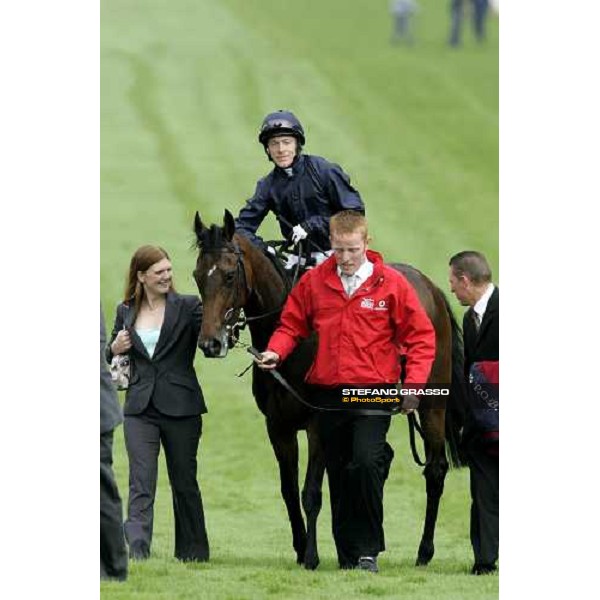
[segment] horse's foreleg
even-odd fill
[[[308,462],[305,481],[302,493],[302,502],[307,520],[307,542],[304,565],[308,569],[316,569],[319,563],[317,544],[317,521],[322,505],[322,488],[325,466],[324,457],[317,432],[316,421],[312,420],[307,428],[308,446]]]
[[[429,409],[420,413],[423,432],[425,439],[426,464],[423,474],[426,481],[427,506],[424,527],[416,562],[416,566],[427,565],[434,555],[434,538],[440,500],[443,493],[445,477],[448,470],[448,463],[445,456],[444,435],[444,411]]]
[[[297,562],[303,565],[307,541],[306,530],[301,510],[298,480],[298,451],[297,432],[289,430],[283,431],[267,419],[267,426],[268,434],[278,462],[280,474],[281,491],[287,510],[292,530],[293,542],[293,547],[297,555]]]

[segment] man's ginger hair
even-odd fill
[[[347,210],[336,213],[330,220],[330,237],[335,233],[339,235],[349,234],[360,231],[364,240],[368,240],[368,224],[365,216],[358,212],[353,210]]]

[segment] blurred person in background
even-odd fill
[[[123,581],[127,579],[128,568],[127,553],[123,530],[122,503],[112,467],[113,459],[113,438],[114,430],[123,420],[122,413],[105,359],[106,337],[105,323],[102,308],[100,306],[100,579],[111,579]]]
[[[470,534],[474,557],[473,574],[480,575],[497,571],[496,562],[498,558],[499,532],[499,290],[492,282],[492,272],[484,255],[474,251],[463,251],[450,258],[449,279],[451,290],[462,305],[469,307],[463,319],[465,377],[469,394],[469,409],[466,414],[462,437],[462,442],[467,458],[470,474],[472,504],[471,509]]]
[[[236,230],[265,250],[265,245],[262,239],[255,234],[269,212],[273,212],[279,223],[282,236],[296,244],[304,239],[317,264],[327,257],[324,253],[331,249],[329,238],[329,221],[331,216],[342,210],[351,209],[365,214],[363,202],[357,190],[351,185],[349,177],[340,166],[319,156],[303,154],[303,147],[306,141],[304,129],[297,117],[290,111],[280,110],[266,115],[261,125],[258,140],[263,147],[269,161],[273,162],[275,166],[269,174],[258,181],[254,195],[248,200],[236,219]]]
[[[393,29],[391,41],[394,45],[403,41],[410,45],[414,42],[414,38],[411,26],[411,17],[419,8],[416,0],[390,0],[390,9],[393,19]]]
[[[124,433],[130,468],[128,513],[124,528],[131,558],[141,560],[149,558],[153,531],[153,515],[160,447],[164,449],[172,495],[175,521],[175,557],[183,561],[207,561],[210,557],[201,495],[197,479],[197,455],[202,429],[202,415],[207,411],[193,365],[202,316],[202,307],[198,296],[177,294],[173,285],[171,261],[166,251],[158,246],[145,245],[139,248],[131,259],[123,303],[119,303],[107,355],[109,362],[114,355],[129,353],[131,372],[124,407]]]
[[[451,28],[449,42],[450,46],[455,47],[461,45],[461,37],[465,0],[451,0],[450,8],[451,12]],[[469,0],[472,8],[473,29],[476,40],[481,44],[485,39],[485,25],[488,9],[488,0]]]

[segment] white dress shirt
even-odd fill
[[[494,284],[490,283],[484,293],[474,306],[473,309],[477,315],[479,319],[479,324],[481,324],[484,315],[490,298],[495,288]]]
[[[339,266],[337,268],[337,273],[340,278],[345,291],[348,296],[350,296],[373,274],[373,263],[366,259],[364,263],[359,268],[353,276],[347,276],[343,274]]]

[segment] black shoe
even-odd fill
[[[129,547],[129,555],[130,559],[135,560],[145,560],[149,558],[150,554],[150,550],[148,546],[145,542],[139,540],[135,540]]]
[[[471,574],[476,575],[481,575],[490,574],[496,572],[497,568],[495,564],[476,563],[472,568]]]
[[[372,557],[367,556],[358,558],[358,564],[356,568],[360,570],[363,570],[375,573],[379,571],[377,563],[377,557]]]

